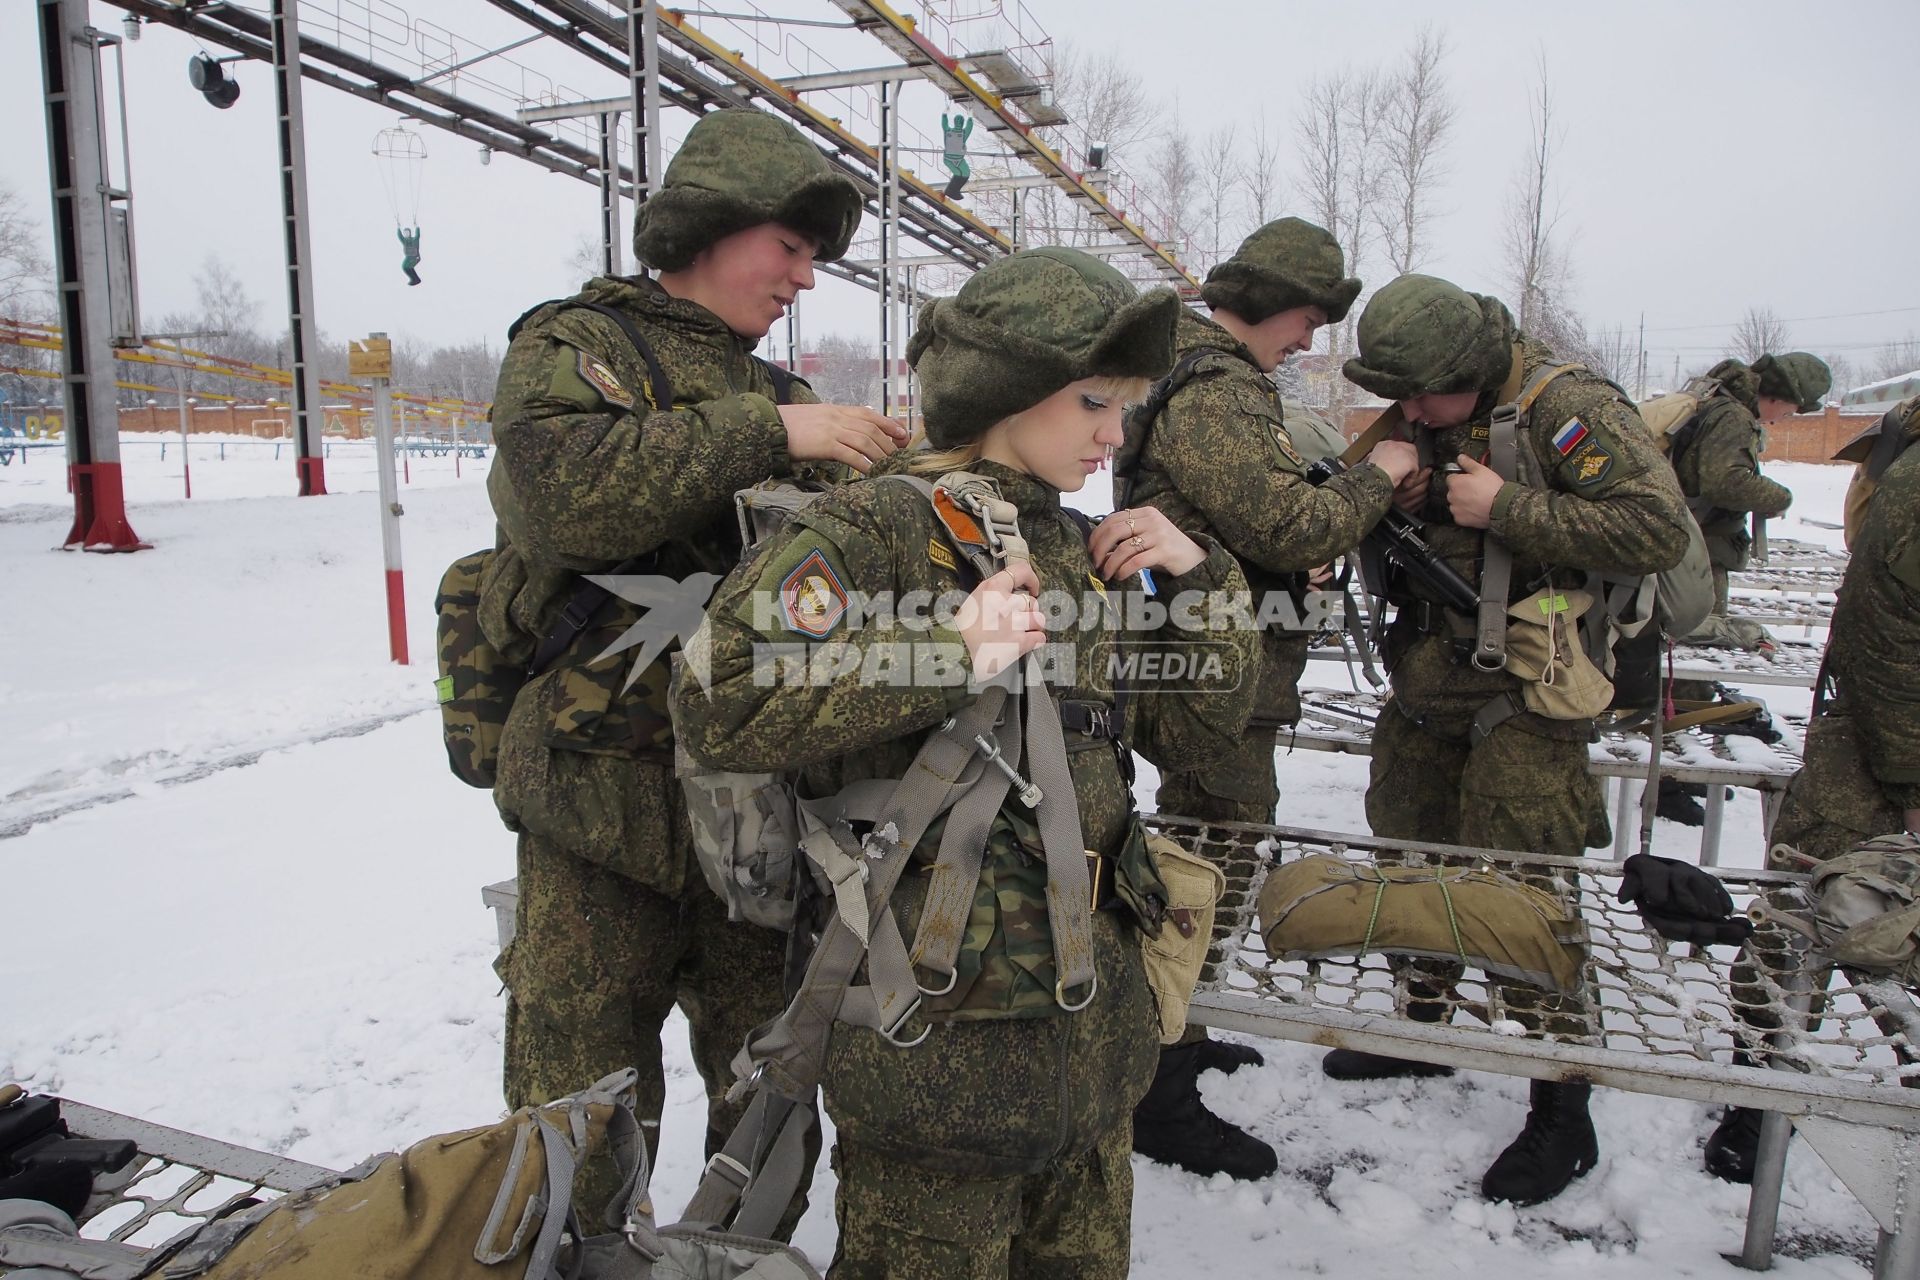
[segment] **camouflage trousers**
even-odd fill
[[[1871,837],[1903,829],[1904,812],[1881,790],[1868,767],[1850,714],[1831,706],[1811,722],[1805,739],[1803,768],[1792,778],[1769,836],[1768,869],[1804,873],[1807,865],[1784,855],[1781,845],[1809,858],[1822,862],[1848,852]],[[1799,960],[1795,954],[1776,944],[1780,936],[1765,931],[1755,934],[1732,974],[1736,1018],[1742,1026],[1763,1032],[1777,1028],[1781,1021],[1755,963],[1777,974],[1787,973]],[[1756,1038],[1742,1037],[1744,1049],[1757,1060],[1764,1050]],[[1830,972],[1811,975],[1812,988],[1824,991]],[[1812,1003],[1815,1026],[1823,1001],[1816,995]],[[1791,910],[1794,904],[1782,901],[1781,907]]]
[[[1867,838],[1904,829],[1904,812],[1880,787],[1869,767],[1850,714],[1831,706],[1811,722],[1805,739],[1802,768],[1791,781],[1769,837],[1769,845],[1787,844],[1809,857],[1824,861],[1847,851]],[[1786,866],[1775,869],[1805,870],[1798,866]]]
[[[1458,737],[1437,735],[1397,712],[1391,699],[1374,729],[1366,810],[1372,834],[1388,838],[1571,857],[1610,840],[1599,782],[1589,774],[1585,740],[1541,737],[1508,720],[1476,745],[1462,725]],[[1532,1030],[1576,1035],[1585,1027],[1584,1001],[1525,984],[1497,984],[1511,1017]],[[1421,975],[1408,984],[1416,999],[1441,1000],[1463,972],[1457,962],[1404,961]],[[1572,893],[1572,886],[1550,872],[1522,877],[1563,899]]]
[[[1155,801],[1158,812],[1204,820],[1271,824],[1280,798],[1275,772],[1276,723],[1253,722],[1235,749],[1208,769],[1197,771],[1163,770]],[[1219,948],[1246,902],[1260,861],[1248,849],[1244,857],[1236,857],[1221,867],[1227,882],[1214,919],[1213,946]],[[1207,1039],[1206,1028],[1190,1028],[1175,1048]],[[1200,979],[1203,983],[1216,975],[1218,954],[1211,955]]]
[[[923,1043],[905,1050],[888,1044],[872,1031],[836,1026],[824,1083],[827,1108],[836,1125],[838,1246],[830,1280],[1000,1280],[1007,1277],[1072,1277],[1093,1280],[1127,1275],[1130,1251],[1132,1110],[1151,1082],[1159,1048],[1152,994],[1146,986],[1137,931],[1110,911],[1094,917],[1094,946],[1099,988],[1090,1005],[1075,1013],[934,1023]]]
[[[1111,1130],[1091,1151],[1059,1160],[1040,1173],[1006,1178],[969,1179],[907,1165],[844,1140],[837,1143],[832,1160],[842,1188],[835,1207],[840,1240],[828,1280],[1115,1280],[1128,1274],[1133,1183],[1130,1163],[1131,1119]]]
[[[661,1029],[676,1003],[687,1014],[694,1060],[708,1097],[705,1152],[717,1151],[745,1109],[723,1097],[733,1080],[730,1064],[752,1028],[782,1010],[786,935],[759,926],[727,922],[724,903],[700,880],[676,897],[662,894],[596,862],[585,860],[525,832],[518,844],[519,895],[515,936],[495,966],[507,987],[504,1089],[510,1107],[536,1104],[576,1091],[609,1073],[632,1065],[639,1070],[637,1111],[651,1150],[656,1150],[665,1092]],[[580,1190],[583,1204],[602,1205],[614,1191],[610,1170],[600,1170]],[[798,1221],[814,1161],[811,1157],[787,1227]],[[810,1136],[811,1156],[817,1157],[820,1141],[817,1125]]]

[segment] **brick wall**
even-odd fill
[[[1876,421],[1879,415],[1842,413],[1838,406],[1830,405],[1820,414],[1794,415],[1767,428],[1767,446],[1762,456],[1764,461],[1830,462],[1834,453],[1844,444]],[[1357,438],[1378,416],[1382,409],[1377,406],[1347,410],[1345,433],[1349,440]]]

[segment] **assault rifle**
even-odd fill
[[[1392,505],[1364,539],[1392,563],[1442,596],[1446,606],[1459,613],[1474,615],[1479,607],[1479,593],[1422,536],[1419,523]],[[1348,469],[1348,464],[1337,458],[1318,460],[1309,465],[1305,474],[1309,483],[1318,486]]]

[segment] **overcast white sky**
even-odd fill
[[[1526,145],[1534,55],[1544,45],[1566,131],[1559,166],[1565,225],[1576,234],[1577,300],[1590,326],[1647,323],[1651,365],[1699,364],[1718,351],[1747,306],[1766,304],[1789,321],[1793,345],[1866,357],[1882,342],[1920,332],[1920,259],[1914,230],[1920,202],[1911,65],[1920,43],[1920,5],[1904,0],[1533,3],[1295,3],[1194,0],[1175,6],[1135,0],[1027,0],[1028,11],[1058,40],[1117,51],[1195,134],[1263,109],[1290,130],[1304,83],[1320,70],[1390,60],[1423,22],[1434,22],[1451,44],[1446,70],[1460,109],[1430,272],[1497,293],[1502,203]],[[384,330],[436,343],[501,338],[508,322],[528,305],[574,288],[573,247],[596,228],[594,189],[503,156],[482,168],[474,144],[424,128],[422,288],[407,288],[372,141],[395,115],[311,82],[306,94],[319,318],[337,336]],[[185,80],[193,42],[169,29],[153,28],[126,52],[143,310],[149,321],[192,302],[192,277],[210,253],[228,260],[263,304],[263,321],[283,305],[269,77],[260,63],[237,65],[242,99],[225,113],[209,107]],[[0,179],[21,191],[45,222],[44,118],[32,4],[0,4],[0,108],[15,125],[0,156]],[[480,0],[371,0],[383,23],[404,12],[420,45],[444,27],[478,46],[498,46],[528,31]],[[805,333],[875,331],[873,295],[830,280],[802,305]],[[619,94],[622,81],[602,68],[534,47],[512,53],[587,97]],[[847,32],[788,29],[842,68],[891,61],[879,44]],[[909,119],[935,134],[942,101],[927,87],[907,97]],[[829,20],[842,16],[827,0],[764,0],[775,13]],[[370,0],[317,0],[309,8],[354,18]],[[94,0],[95,22],[117,32],[121,11]],[[1385,281],[1379,264],[1368,264],[1369,288]]]

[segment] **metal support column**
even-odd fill
[[[660,74],[657,0],[630,0],[628,11],[629,70],[634,128],[634,196],[637,205],[659,189],[662,176],[660,121]]]
[[[64,333],[61,380],[65,399],[67,454],[76,516],[63,545],[99,551],[128,551],[146,548],[127,520],[119,450],[114,357],[111,344],[113,303],[109,289],[113,193],[108,176],[99,63],[99,33],[90,26],[87,0],[39,0],[38,15],[47,127],[57,296]]]
[[[893,412],[896,359],[905,350],[896,351],[894,316],[899,191],[898,178],[898,123],[900,84],[883,80],[878,86],[880,113],[879,171],[877,189],[880,234],[878,280],[880,306],[881,414],[890,416]]]
[[[312,278],[298,22],[298,0],[270,0],[270,36],[276,99],[276,133],[279,151],[291,355],[292,397],[298,492],[301,496],[324,495],[324,416],[319,385],[317,329]]]
[[[617,110],[598,114],[600,136],[600,214],[602,241],[602,274],[609,276],[619,276],[622,272],[620,201],[617,149],[620,114]]]

